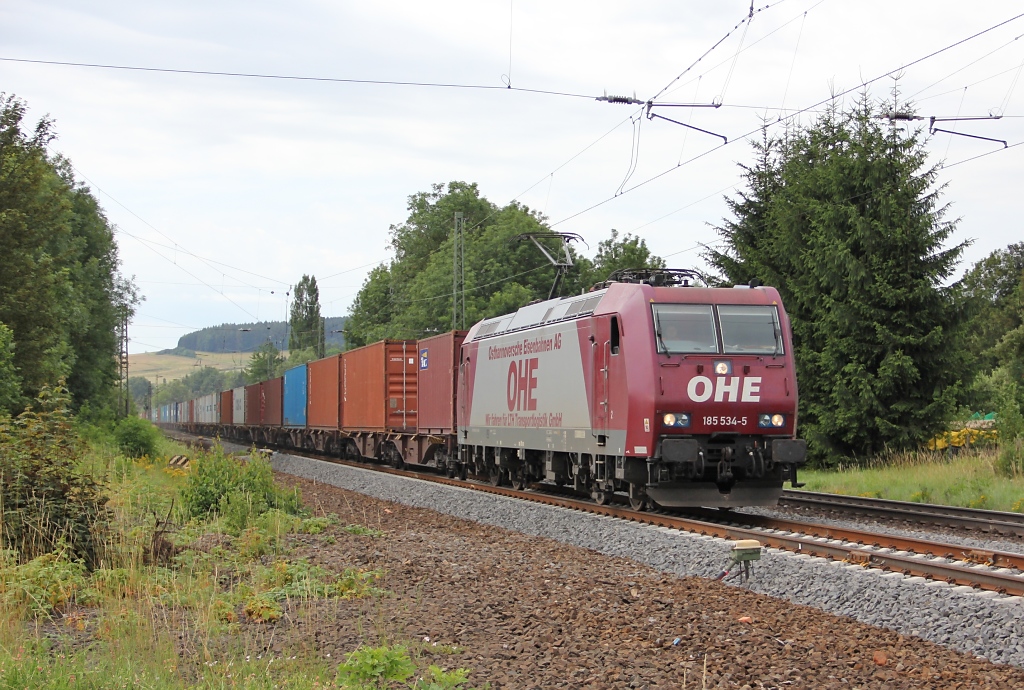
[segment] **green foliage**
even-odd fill
[[[303,519],[298,531],[304,534],[316,535],[324,532],[329,527],[338,524],[339,520],[337,514],[329,514],[329,515],[313,517]]]
[[[1013,346],[1017,336],[1010,336],[1008,343],[1007,335],[1020,330],[1024,323],[1024,243],[1016,243],[994,252],[973,266],[963,279],[964,290],[970,310],[969,346],[972,355],[977,358],[980,368],[985,372],[1010,364],[1006,356],[1011,354],[1012,366],[1018,376],[1024,372],[1024,352]]]
[[[0,413],[14,411],[20,404],[22,399],[21,392],[21,382],[16,369],[14,359],[14,341],[13,332],[4,324],[0,322]]]
[[[409,658],[407,648],[401,645],[373,647],[362,646],[347,655],[344,663],[339,666],[336,682],[344,687],[356,690],[380,690],[391,687],[394,682],[404,682],[415,673],[416,667]]]
[[[71,561],[83,560],[90,567],[96,564],[100,555],[98,535],[106,528],[109,519],[103,483],[82,464],[86,448],[73,430],[67,390],[43,387],[34,409],[28,409],[15,418],[0,418],[0,548],[16,550],[24,563],[52,551],[65,551]]]
[[[288,350],[314,349],[317,358],[325,356],[325,324],[320,312],[319,293],[315,277],[304,274],[294,289],[293,302],[291,307],[289,339]]]
[[[281,601],[290,598],[357,598],[381,594],[381,590],[373,585],[383,577],[383,570],[363,571],[349,567],[339,574],[333,573],[319,566],[310,565],[305,559],[293,562],[278,560],[270,568],[263,568],[257,576],[258,585],[273,601]]]
[[[378,537],[383,536],[384,532],[378,530],[355,524],[351,524],[342,528],[342,530],[352,535],[363,536]]]
[[[37,615],[45,615],[65,609],[86,586],[88,581],[85,564],[81,561],[72,561],[68,559],[66,551],[42,554],[23,564],[18,563],[17,554],[12,551],[0,551],[0,606]]]
[[[181,507],[186,518],[203,518],[215,512],[227,511],[236,525],[241,528],[248,524],[254,515],[259,515],[274,507],[292,515],[299,511],[300,501],[298,491],[287,491],[274,484],[272,469],[268,461],[254,453],[246,463],[225,453],[218,444],[210,453],[202,455],[191,462],[192,469],[181,492]]]
[[[459,212],[464,216],[464,266],[465,282],[466,328],[480,319],[511,312],[534,300],[547,298],[555,277],[555,269],[530,241],[513,241],[521,233],[550,231],[543,216],[516,203],[500,208],[481,196],[476,184],[455,182],[433,185],[431,191],[410,195],[406,222],[391,227],[391,242],[396,259],[371,271],[354,301],[346,328],[347,347],[356,347],[387,338],[414,338],[452,329],[452,286],[454,213]],[[599,245],[596,263],[578,255],[571,247],[574,265],[561,284],[560,295],[578,294],[620,267],[663,266],[662,260],[651,255],[643,239],[626,234],[622,239],[614,229],[610,238]],[[562,253],[555,240],[543,240],[554,255]]]
[[[182,379],[172,381],[156,386],[153,393],[153,405],[158,406],[169,403],[180,402],[244,385],[246,381],[244,373],[240,371],[222,371],[209,366],[205,366],[190,374],[186,375]]]
[[[618,231],[612,228],[610,238],[599,243],[597,253],[594,260],[592,270],[587,282],[596,283],[606,280],[610,274],[617,270],[633,268],[665,268],[665,261],[661,258],[652,254],[648,248],[643,238],[626,233],[620,241]]]
[[[117,275],[117,250],[112,227],[89,190],[75,182],[71,163],[47,149],[56,136],[48,119],[40,120],[31,132],[23,131],[26,105],[14,97],[0,94],[0,254],[4,265],[0,273],[0,321],[13,333],[13,350],[9,339],[0,336],[0,347],[6,351],[0,361],[12,361],[20,379],[21,395],[31,400],[43,387],[64,379],[76,407],[88,400],[102,401],[112,395],[116,374],[116,329],[126,314],[130,316],[139,300],[133,285]],[[12,380],[0,375],[9,384]]]
[[[430,665],[428,668],[429,679],[420,678],[411,687],[415,690],[458,690],[468,681],[469,669],[455,669],[451,671],[447,671],[435,665]]]
[[[271,379],[281,375],[285,368],[286,359],[272,342],[267,341],[256,350],[250,359],[248,365],[244,371],[247,384],[252,384]]]
[[[347,655],[344,663],[339,666],[336,682],[342,687],[357,690],[378,690],[395,687],[395,683],[404,683],[416,673],[416,667],[410,659],[407,648],[402,645],[372,647],[362,646]],[[449,671],[434,665],[429,665],[426,678],[419,678],[405,686],[414,690],[460,690],[468,681],[469,669],[456,669]]]
[[[778,288],[791,319],[800,392],[802,432],[819,462],[829,457],[870,455],[884,449],[916,448],[944,428],[963,396],[962,378],[968,372],[958,291],[944,286],[954,270],[965,244],[944,247],[956,224],[945,220],[934,168],[924,168],[927,156],[920,130],[908,132],[884,122],[865,93],[850,112],[831,107],[814,124],[756,144],[757,163],[744,169],[748,188],[728,203],[735,217],[718,229],[728,248],[707,256],[731,283],[745,283],[754,278]]]
[[[130,416],[121,420],[115,428],[114,437],[118,447],[126,456],[132,458],[151,457],[155,455],[160,433],[149,421],[136,417]]]

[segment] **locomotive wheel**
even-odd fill
[[[609,502],[612,492],[604,490],[596,490],[592,492],[592,497],[595,502],[599,505],[605,505]]]
[[[630,484],[629,491],[629,502],[632,509],[639,512],[647,510],[649,506],[649,500],[644,487],[634,484]]]
[[[488,477],[489,477],[489,483],[493,486],[498,487],[502,482],[502,476],[503,472],[498,467],[494,467],[490,469]]]
[[[522,490],[526,487],[527,483],[523,469],[521,468],[514,472],[510,471],[509,475],[511,486],[516,490]]]

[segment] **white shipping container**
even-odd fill
[[[203,423],[216,423],[216,405],[212,395],[209,394],[201,397],[201,417],[200,421]]]
[[[233,405],[233,425],[244,425],[245,421],[245,386],[234,388],[232,393]]]

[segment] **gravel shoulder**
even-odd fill
[[[297,545],[298,554],[334,569],[355,565],[385,569],[388,597],[374,601],[335,602],[279,626],[275,647],[311,649],[335,659],[362,643],[414,641],[418,652],[441,666],[470,668],[474,687],[489,681],[494,688],[696,688],[705,687],[798,688],[868,687],[1001,688],[1024,687],[1024,669],[979,659],[967,650],[1023,666],[1022,606],[952,593],[805,559],[767,552],[744,587],[709,579],[727,563],[727,543],[614,520],[277,453],[272,460],[281,482],[300,487],[307,506],[385,532],[374,539],[339,532],[333,545]],[[943,645],[896,631],[904,624],[918,626],[917,635],[948,636]],[[916,620],[892,623],[893,614],[918,609]],[[826,613],[800,601],[837,610],[845,616]],[[873,626],[857,621],[874,617],[883,621]],[[997,647],[983,643],[997,633]]]

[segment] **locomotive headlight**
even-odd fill
[[[772,426],[777,427],[782,427],[785,423],[785,419],[784,415],[780,414],[773,414],[771,420]]]
[[[716,375],[722,376],[731,375],[732,373],[732,363],[729,361],[724,361],[714,361],[714,370]]]
[[[758,421],[758,426],[762,428],[774,428],[783,427],[785,424],[785,415],[779,413],[771,414],[769,413],[759,414]]]
[[[689,427],[691,422],[690,414],[686,413],[665,413],[663,416],[663,425],[667,427],[674,427],[678,428],[683,427]]]
[[[663,418],[663,422],[665,426],[674,426],[676,422],[676,416],[670,413],[666,413]]]

